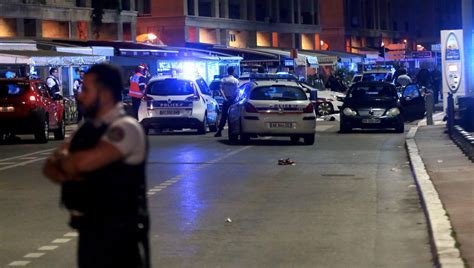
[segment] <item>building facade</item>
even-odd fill
[[[0,38],[24,39],[70,39],[85,40],[89,39],[106,40],[135,40],[136,34],[136,21],[137,13],[135,10],[135,0],[127,0],[113,1],[103,0],[99,1],[87,0],[0,0]],[[91,17],[94,14],[103,13],[102,18],[99,23],[94,23]]]
[[[218,44],[239,48],[254,47],[289,48],[297,48],[307,50],[320,49],[320,37],[319,0],[178,0],[172,2],[168,0],[137,0],[136,4],[139,15],[137,19],[137,36],[152,34],[157,36],[163,43],[168,45],[183,46],[187,43],[195,43]]]
[[[321,37],[331,50],[337,50],[357,53],[367,48],[375,48],[395,43],[406,43],[408,48],[416,48],[417,41],[416,34],[419,29],[417,25],[417,20],[419,20],[419,11],[421,0],[322,0],[320,4],[321,16]]]

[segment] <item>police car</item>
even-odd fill
[[[234,142],[239,139],[244,142],[249,140],[251,137],[264,136],[289,136],[293,142],[298,142],[302,137],[305,144],[310,145],[314,144],[315,138],[316,117],[313,106],[300,83],[292,81],[278,80],[270,80],[266,81],[255,81],[247,83],[244,92],[240,97],[238,102],[230,107],[229,111],[228,128],[228,137],[230,141]]]
[[[150,129],[155,129],[159,130],[166,129],[170,129],[179,130],[188,128],[197,130],[198,134],[205,134],[208,128],[211,131],[217,131],[220,115],[219,106],[217,102],[212,98],[212,94],[204,80],[200,77],[174,76],[159,76],[151,79],[147,86],[145,94],[140,105],[138,118],[147,134]]]

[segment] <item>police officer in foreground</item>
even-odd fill
[[[99,64],[91,67],[84,76],[84,83],[78,99],[85,115],[86,120],[72,136],[72,138],[61,146],[47,159],[43,172],[52,181],[62,185],[62,203],[70,212],[70,226],[79,232],[78,251],[78,263],[80,268],[87,267],[149,267],[148,225],[149,227],[145,180],[145,169],[147,145],[146,137],[142,128],[136,120],[126,115],[121,104],[122,80],[119,70],[111,65]]]
[[[216,131],[215,137],[221,137],[223,128],[226,124],[228,116],[228,111],[230,106],[234,104],[238,96],[238,91],[239,81],[234,75],[235,69],[231,65],[227,70],[228,76],[224,77],[221,81],[221,93],[223,97],[224,95],[225,100],[223,104],[222,113],[217,132]]]

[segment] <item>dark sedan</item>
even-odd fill
[[[347,95],[341,110],[341,115],[340,128],[341,132],[349,132],[354,128],[370,128],[375,129],[388,128],[395,129],[396,132],[403,133],[405,120],[412,120],[424,117],[425,108],[423,96],[419,88],[415,85],[410,85],[405,88],[403,92],[399,95],[394,85],[384,82],[361,82],[353,85],[350,89]]]

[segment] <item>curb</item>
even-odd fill
[[[431,244],[434,255],[435,261],[438,267],[455,268],[464,268],[465,266],[459,250],[456,246],[456,240],[452,237],[453,229],[447,213],[426,169],[425,165],[419,153],[418,147],[415,141],[415,136],[421,122],[416,126],[412,127],[409,131],[406,137],[406,147],[414,176],[415,181],[418,187],[428,224],[430,233]]]

